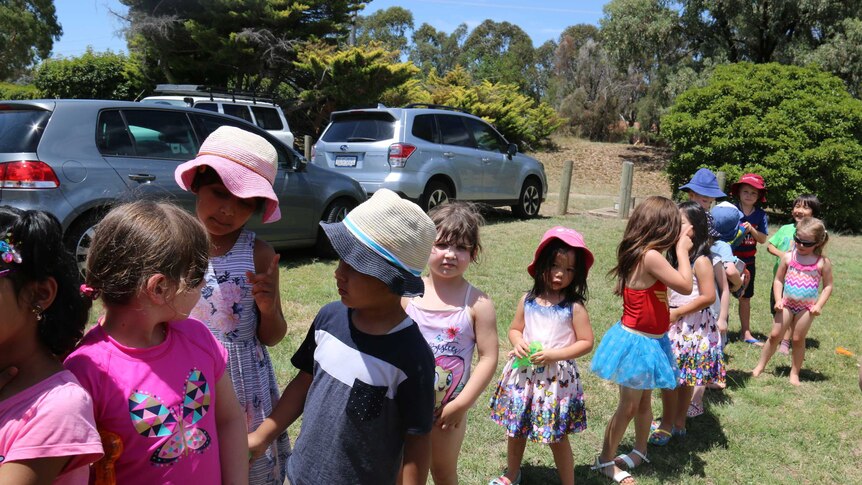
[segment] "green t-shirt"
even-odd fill
[[[768,241],[768,243],[773,245],[779,250],[785,252],[791,248],[796,231],[796,224],[792,223],[780,227]],[[773,276],[776,274],[778,266],[780,262],[780,258],[776,258],[773,269]]]

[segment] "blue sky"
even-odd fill
[[[602,7],[607,0],[427,0],[394,1],[388,0],[372,0],[361,14],[367,15],[375,11],[397,5],[412,11],[416,28],[427,22],[438,30],[451,32],[461,23],[466,23],[470,30],[486,19],[491,19],[498,22],[507,21],[520,27],[532,38],[535,48],[550,39],[556,40],[565,27],[580,23],[597,24],[602,15]],[[116,0],[56,0],[57,15],[64,31],[63,37],[54,44],[53,56],[76,56],[82,54],[89,45],[96,51],[126,51],[125,41],[119,33],[123,25],[121,21],[109,13],[109,9],[125,14],[125,7]]]

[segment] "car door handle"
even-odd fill
[[[145,183],[154,181],[157,177],[155,175],[145,174],[129,174],[128,177],[130,180],[135,181],[141,183]]]
[[[455,154],[452,152],[443,152],[442,155],[446,158],[450,158],[450,159],[455,157]]]

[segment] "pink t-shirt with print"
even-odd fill
[[[73,373],[63,370],[11,397],[0,402],[0,466],[6,463],[32,459],[63,457],[72,457],[53,483],[57,485],[85,485],[89,480],[89,464],[102,457],[102,444],[94,422],[91,396],[81,387]]]
[[[216,484],[221,482],[218,442],[215,417],[215,386],[226,370],[226,352],[202,322],[190,319],[169,323],[165,341],[160,345],[143,349],[126,347],[108,336],[99,325],[89,331],[78,348],[65,360],[65,366],[75,374],[81,383],[93,396],[96,422],[99,430],[115,433],[123,442],[123,451],[115,464],[117,483],[128,484],[146,483],[173,484]]]

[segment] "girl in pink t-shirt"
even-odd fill
[[[81,344],[64,362],[93,397],[95,417],[99,431],[120,442],[122,451],[112,463],[96,463],[97,476],[115,476],[115,483],[199,483],[203,484],[248,483],[248,453],[245,418],[226,371],[226,353],[203,323],[187,317],[197,302],[208,261],[209,241],[205,230],[193,216],[172,204],[140,201],[115,207],[98,225],[87,256],[86,281],[81,291],[94,298],[101,297],[106,314],[85,336]]]
[[[436,485],[457,484],[457,460],[466,432],[466,414],[490,382],[496,369],[498,352],[498,338],[494,305],[487,295],[470,284],[463,276],[471,262],[475,262],[481,248],[478,231],[484,221],[474,205],[462,202],[452,202],[435,207],[429,214],[437,228],[437,237],[428,261],[430,275],[423,278],[425,289],[424,296],[401,300],[405,311],[418,325],[434,354],[435,360],[435,425],[431,432],[432,448],[431,474]],[[471,375],[471,370],[474,348],[478,351],[477,363]]]
[[[76,265],[72,256],[63,247],[61,226],[55,217],[40,211],[25,211],[0,205],[0,360],[0,369],[8,369],[0,386],[0,483],[50,483],[69,485],[82,485],[88,482],[90,464],[102,456],[102,447],[93,417],[92,400],[72,374],[62,368],[61,361],[81,337],[91,304],[78,294]]]

